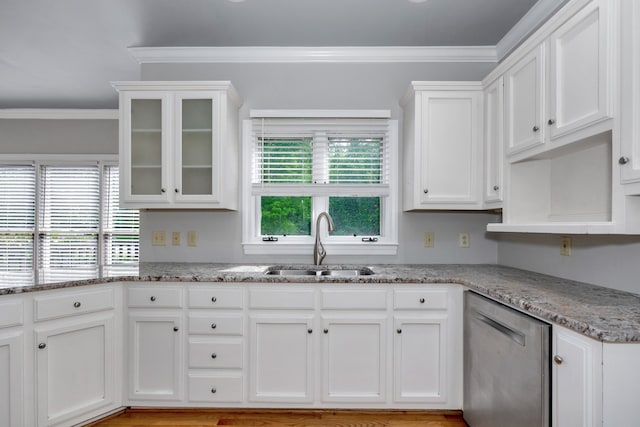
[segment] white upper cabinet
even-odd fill
[[[620,166],[621,180],[624,184],[636,183],[633,187],[627,185],[628,189],[632,190],[631,194],[640,194],[640,154],[640,3],[635,1],[621,1],[621,29],[622,33],[621,42],[621,87],[625,89],[621,91],[621,107],[620,111],[621,127],[621,148],[620,155],[617,161]]]
[[[485,207],[490,208],[497,208],[501,207],[503,198],[503,174],[504,130],[504,79],[500,77],[486,88],[484,92],[484,115],[485,119],[484,130],[484,139],[485,143],[484,152],[484,189],[483,194]]]
[[[483,206],[480,199],[482,152],[482,87],[479,82],[413,82],[409,92],[402,102],[405,108],[404,121],[405,125],[404,166],[404,210],[435,209],[479,209]]]
[[[551,140],[591,125],[611,117],[611,92],[610,85],[613,64],[610,44],[612,37],[609,33],[608,2],[596,0],[586,6],[572,17],[553,33],[549,39],[549,114],[545,118]]]
[[[238,193],[238,110],[240,101],[232,85],[228,82],[118,82],[113,85],[120,93],[120,124],[121,206],[133,208],[203,208],[237,209]]]
[[[565,145],[611,129],[611,125],[594,126],[612,117],[612,76],[615,69],[614,53],[611,45],[614,38],[610,31],[610,2],[599,0],[588,2],[574,2],[569,11],[560,11],[557,20],[565,20],[544,39],[524,54],[514,53],[516,60],[504,73],[505,85],[505,110],[507,155],[511,157],[518,154],[518,160],[524,157],[520,153],[536,154],[559,145]]]
[[[541,123],[543,115],[543,77],[544,63],[543,46],[538,46],[520,60],[504,74],[506,98],[506,122],[507,150],[508,154],[513,154],[544,143],[543,135],[544,131]]]

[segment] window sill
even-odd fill
[[[328,255],[363,255],[367,256],[374,255],[397,255],[398,243],[327,243],[323,242],[324,247]],[[244,255],[296,255],[307,254],[312,257],[314,244],[304,243],[290,243],[276,242],[264,243],[261,242],[257,243],[243,243]]]

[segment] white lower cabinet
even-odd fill
[[[380,402],[386,401],[386,356],[387,352],[386,341],[387,331],[385,314],[372,316],[368,315],[361,315],[350,317],[323,317],[323,338],[322,342],[323,370],[323,390],[322,401],[327,402],[347,402],[351,403]]]
[[[183,349],[182,314],[164,314],[152,313],[141,313],[129,314],[129,400],[174,401],[182,401]]]
[[[394,338],[394,402],[422,402],[445,403],[448,395],[447,390],[447,354],[448,324],[446,315],[427,318],[418,317],[414,318],[395,317],[394,322],[395,333]]]
[[[34,353],[35,421],[36,426],[71,426],[121,406],[120,379],[122,375],[121,366],[121,323],[120,286],[110,285],[83,289],[68,289],[39,293],[33,297],[33,349]]]
[[[312,385],[314,369],[313,320],[312,315],[290,315],[284,314],[263,314],[250,317],[250,368],[249,373],[250,391],[249,400],[257,402],[288,402],[297,403],[301,402],[312,403],[314,398]]]
[[[602,365],[603,361],[602,354],[603,344],[599,342],[563,328],[554,326],[553,330],[552,357],[552,425],[556,427],[593,427],[603,425],[602,402]]]
[[[0,378],[4,378],[0,383],[0,425],[10,427],[19,427],[23,426],[23,404],[24,400],[23,389],[24,378],[23,347],[24,337],[22,331],[8,332],[0,331]]]

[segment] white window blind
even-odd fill
[[[16,273],[22,271],[33,269],[33,244],[35,221],[35,209],[36,177],[34,165],[17,165],[15,166],[0,166],[0,270],[5,273],[10,272]]]
[[[98,166],[78,167],[54,166],[43,165],[40,169],[40,204],[41,214],[39,220],[39,268],[57,268],[98,265],[98,238],[100,215],[100,172]]]
[[[102,264],[113,265],[139,261],[139,210],[125,209],[119,207],[119,168],[114,165],[106,165],[103,172],[103,187],[104,197],[103,220],[103,252],[104,260]]]
[[[284,184],[302,184],[332,186],[376,186],[380,189],[388,189],[389,181],[389,160],[390,156],[389,139],[389,121],[385,119],[357,119],[353,118],[331,119],[287,118],[258,118],[252,120],[252,135],[253,139],[252,180],[255,194],[260,193],[260,188],[273,187]],[[311,194],[317,193],[311,188],[305,188],[306,193]]]

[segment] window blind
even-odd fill
[[[0,270],[7,272],[17,272],[33,269],[33,244],[35,220],[35,207],[36,177],[34,165],[17,165],[15,166],[0,166]]]
[[[115,265],[139,261],[139,210],[125,209],[119,207],[119,168],[114,165],[106,165],[103,172],[103,189],[104,197],[103,220],[103,263],[107,265]]]
[[[100,172],[98,166],[75,167],[42,165],[40,169],[40,196],[39,241],[39,268],[61,268],[86,265],[96,266],[98,262],[98,235],[100,216]]]
[[[389,121],[385,119],[363,119],[257,118],[252,121],[253,146],[252,181],[254,187],[276,186],[282,184],[369,185],[389,186]]]

